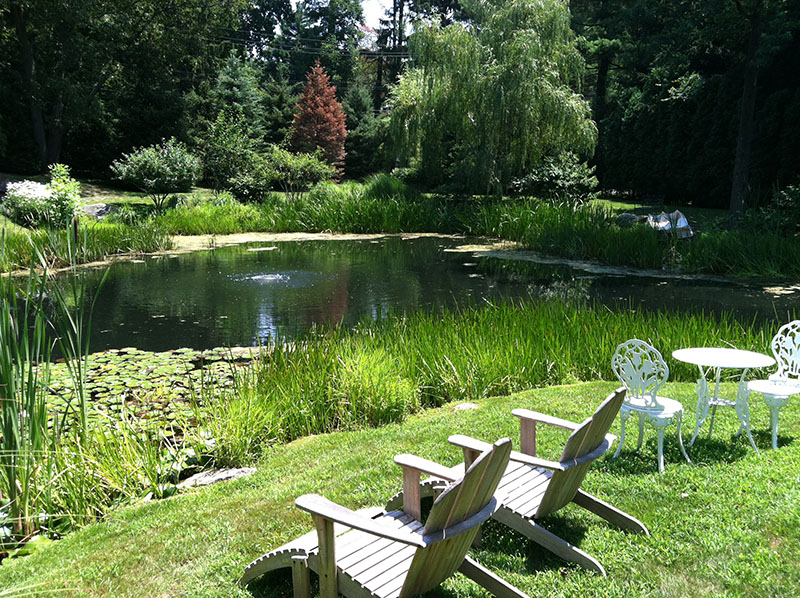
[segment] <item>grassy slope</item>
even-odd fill
[[[375,430],[343,432],[308,438],[268,451],[254,476],[163,501],[122,509],[106,522],[78,532],[32,556],[4,562],[0,569],[0,587],[14,591],[40,584],[31,594],[59,588],[58,596],[247,596],[234,582],[249,560],[312,528],[308,515],[292,507],[293,498],[305,492],[318,492],[352,508],[383,503],[397,490],[400,471],[391,463],[394,453],[411,452],[449,464],[457,462],[460,453],[445,442],[449,434],[463,432],[489,439],[508,434],[516,441],[518,429],[508,410],[520,405],[576,420],[587,416],[614,384],[592,383],[530,391],[513,396],[483,400],[478,411],[453,412],[452,405],[409,418],[406,422]],[[600,459],[583,487],[640,518],[652,530],[650,538],[622,532],[574,506],[545,519],[545,526],[599,558],[609,572],[608,580],[568,565],[493,522],[489,524],[476,558],[533,596],[748,595],[790,596],[800,594],[800,496],[796,481],[800,476],[800,401],[793,401],[783,411],[779,451],[769,451],[768,416],[762,401],[755,395],[751,401],[753,422],[761,454],[756,455],[743,439],[731,439],[737,427],[733,410],[721,410],[713,439],[702,437],[690,451],[694,466],[681,461],[673,428],[666,438],[667,472],[657,475],[653,434],[650,430],[644,450],[638,454],[632,441],[619,460]],[[250,590],[255,596],[291,596],[288,577],[275,573]],[[460,597],[487,595],[459,575],[434,595]],[[547,430],[539,432],[540,454],[549,458],[564,439],[562,433]],[[680,398],[690,411],[695,402],[692,384],[669,384],[665,394]],[[695,418],[687,412],[685,427],[688,434]]]

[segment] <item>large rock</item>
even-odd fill
[[[80,207],[81,211],[85,214],[99,219],[103,218],[117,210],[115,206],[103,203],[92,204],[84,205]]]
[[[622,228],[627,228],[631,227],[640,222],[646,220],[646,216],[640,216],[636,214],[630,213],[622,213],[617,216],[616,221],[617,225]]]

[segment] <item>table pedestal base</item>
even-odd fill
[[[745,432],[753,449],[759,453],[751,433],[750,422],[749,397],[750,391],[745,380],[747,369],[743,369],[738,386],[736,400],[734,401],[719,398],[719,391],[721,368],[715,368],[715,387],[713,396],[711,395],[706,377],[711,368],[707,371],[700,367],[701,376],[697,381],[696,389],[698,397],[695,432],[688,446],[693,445],[711,410],[711,418],[708,435],[711,436],[717,407],[721,406],[728,407],[734,407],[740,424],[737,436]]]

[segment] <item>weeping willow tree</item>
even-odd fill
[[[463,5],[472,21],[442,27],[436,23],[417,24],[410,42],[412,64],[393,91],[391,128],[402,157],[417,162],[422,176],[432,183],[453,181],[473,192],[501,194],[511,180],[539,162],[544,155],[567,150],[585,153],[593,151],[597,128],[592,120],[588,103],[576,91],[583,65],[570,24],[568,4],[565,0],[464,0]]]

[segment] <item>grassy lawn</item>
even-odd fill
[[[105,203],[110,204],[130,204],[136,206],[153,206],[152,201],[144,192],[132,191],[111,187],[101,182],[94,180],[81,180],[81,204]],[[180,197],[191,195],[195,195],[204,201],[213,198],[213,192],[208,188],[194,187],[190,193],[180,193],[174,194]]]
[[[289,577],[279,573],[268,576],[245,592],[234,584],[247,562],[312,528],[310,517],[292,506],[295,496],[315,491],[353,508],[384,503],[400,486],[399,469],[391,463],[393,454],[410,452],[448,464],[456,464],[461,453],[445,441],[449,434],[466,433],[492,440],[507,434],[517,443],[518,423],[509,413],[512,407],[526,407],[579,421],[588,415],[615,384],[596,382],[541,389],[480,401],[478,410],[456,412],[451,405],[408,418],[405,422],[371,430],[339,432],[306,438],[267,450],[254,476],[156,502],[120,509],[103,523],[82,530],[25,558],[5,560],[0,568],[0,595],[129,596],[291,596]],[[665,441],[667,471],[658,475],[652,430],[641,453],[630,440],[620,459],[600,458],[585,481],[584,488],[642,520],[652,532],[650,537],[623,532],[575,506],[544,519],[544,526],[598,558],[610,574],[606,579],[568,564],[491,521],[475,557],[532,596],[690,596],[694,595],[757,596],[794,596],[800,594],[800,442],[800,401],[793,400],[782,412],[778,451],[769,450],[768,413],[759,396],[751,397],[752,418],[759,455],[741,438],[732,438],[738,426],[732,410],[719,411],[713,439],[702,436],[690,450],[693,466],[681,460],[673,427]],[[664,394],[681,400],[687,409],[684,427],[687,437],[693,428],[695,396],[692,384],[668,384]],[[458,597],[487,596],[478,587],[459,575],[432,595]],[[539,437],[542,457],[553,458],[564,438],[561,431],[541,430]]]

